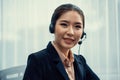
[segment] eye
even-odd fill
[[[83,27],[80,25],[76,25],[75,28],[77,29],[81,29]]]
[[[67,27],[69,25],[66,23],[61,23],[60,25],[64,27]]]

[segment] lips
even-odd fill
[[[70,38],[64,38],[65,43],[70,44],[74,42],[74,39]]]

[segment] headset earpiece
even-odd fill
[[[50,33],[54,33],[54,27],[52,23],[51,23],[49,27],[49,29]]]
[[[81,38],[82,39],[86,34],[83,30],[83,32]]]

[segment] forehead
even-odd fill
[[[59,17],[58,21],[62,20],[66,20],[72,22],[78,22],[83,23],[82,18],[82,16],[76,11],[68,11],[64,13]]]

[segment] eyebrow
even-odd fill
[[[65,20],[60,20],[60,22],[64,22],[69,23],[69,21]],[[82,25],[82,23],[80,22],[75,22],[75,24],[79,24]]]
[[[80,22],[75,22],[75,24],[78,24],[82,25],[82,23]]]
[[[69,23],[69,21],[65,20],[60,20],[60,22],[65,22]]]

